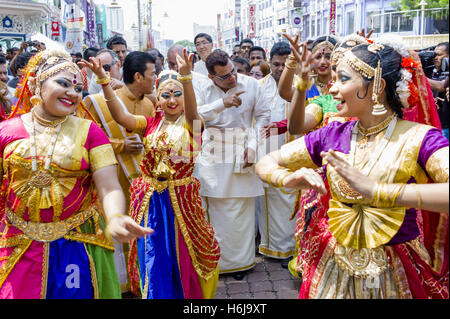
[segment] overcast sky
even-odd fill
[[[217,14],[222,12],[225,6],[226,0],[153,0],[153,29],[163,31],[163,37],[167,39],[172,39],[176,41],[187,39],[193,42],[193,22],[202,25],[216,25],[217,18]],[[125,30],[130,30],[133,23],[138,24],[137,11],[137,0],[116,0],[124,9]],[[95,0],[96,3],[103,3],[108,5],[112,2],[109,0]],[[162,18],[167,11],[168,18]],[[148,0],[141,0],[142,4]]]

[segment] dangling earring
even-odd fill
[[[35,93],[30,99],[31,104],[34,106],[41,104],[42,104],[42,100],[40,96],[40,89],[38,88],[36,88],[36,92]]]
[[[378,95],[380,92],[381,81],[382,69],[380,65],[380,60],[378,60],[378,65],[375,71],[374,82],[372,98],[372,100],[375,104],[374,103],[373,108],[372,115],[379,116],[383,115],[387,113],[385,106],[378,101]]]

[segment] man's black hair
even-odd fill
[[[440,47],[441,46],[445,47],[445,50],[448,56],[449,52],[449,42],[443,42],[438,44],[437,43],[436,47]]]
[[[266,53],[264,49],[265,48],[263,48],[259,46],[253,46],[249,51],[249,55],[254,51],[260,51],[264,54],[263,55],[264,60],[266,60]]]
[[[274,44],[270,52],[270,59],[271,59],[276,55],[281,56],[288,55],[291,53],[291,49],[289,43],[282,41],[281,41]]]
[[[254,44],[252,40],[248,38],[245,39],[244,39],[240,42],[240,46],[242,46],[243,43],[250,43],[253,47],[254,45]]]
[[[155,64],[155,58],[150,54],[146,52],[134,51],[127,55],[124,61],[123,68],[123,80],[125,84],[130,84],[134,82],[134,75],[138,72],[144,76],[144,74],[147,69],[147,63]]]
[[[247,59],[241,58],[242,57],[237,57],[233,59],[233,62],[236,62],[244,65],[246,69],[246,72],[249,73],[250,71],[250,64]]]
[[[114,36],[108,39],[106,46],[108,49],[112,49],[112,46],[118,44],[123,44],[127,49],[127,44],[126,40],[122,37],[118,35],[114,35]]]
[[[28,63],[30,59],[34,54],[33,54],[30,52],[23,52],[17,56],[15,60],[14,65],[15,70],[18,70],[25,67]]]
[[[87,47],[83,52],[83,59],[87,61],[89,61],[90,56],[91,57],[95,57],[100,50],[100,49],[93,47]]]
[[[204,33],[200,33],[196,35],[194,39],[194,46],[196,43],[197,39],[202,37],[206,39],[209,43],[212,43],[213,41],[212,37],[208,34]]]

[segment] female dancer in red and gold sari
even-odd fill
[[[323,195],[303,240],[310,243],[308,251],[304,255],[303,280],[299,298],[448,298],[448,142],[436,128],[399,119],[402,115],[402,109],[417,99],[417,86],[405,72],[413,72],[410,58],[400,54],[390,46],[376,43],[359,45],[344,53],[336,71],[336,80],[329,92],[339,101],[338,116],[357,117],[359,121],[334,122],[295,141],[268,155],[257,164],[256,170],[261,179],[290,188],[312,188]],[[417,221],[418,212],[424,209],[428,211],[422,228]],[[327,177],[326,183],[312,168],[322,167]]]
[[[144,136],[145,155],[141,165],[141,175],[133,181],[131,188],[130,215],[140,225],[154,229],[156,233],[131,242],[129,257],[129,272],[133,292],[145,298],[157,299],[182,298],[191,299],[214,298],[218,277],[218,263],[220,251],[212,226],[207,222],[199,194],[200,182],[192,176],[195,156],[200,149],[202,122],[197,112],[195,96],[192,85],[191,65],[193,56],[188,57],[185,51],[184,60],[178,56],[179,75],[172,71],[161,72],[157,82],[157,99],[162,110],[154,117],[135,116],[125,111],[116,101],[113,91],[109,87],[104,88],[104,95],[111,113],[116,121],[128,130]],[[91,63],[85,62],[101,80],[106,76],[98,61],[92,58]]]

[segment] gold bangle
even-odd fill
[[[285,171],[278,177],[279,179],[279,180],[277,184],[278,189],[279,188],[282,188],[284,186],[283,183],[286,178],[291,174],[291,172]]]
[[[422,198],[418,189],[417,188],[417,184],[410,184],[414,189],[417,195],[418,199],[418,206],[417,210],[421,210],[422,208]]]
[[[96,79],[96,83],[101,85],[105,85],[111,82],[111,77],[108,75],[103,78],[99,79],[99,78]]]
[[[192,73],[188,73],[190,74],[184,75],[179,74],[177,77],[178,81],[183,82],[187,82],[192,81],[193,75],[192,77]]]
[[[296,70],[296,69],[298,65],[297,61],[290,60],[286,60],[285,65],[286,68],[292,70]]]
[[[115,213],[115,214],[108,218],[107,217],[107,221],[108,225],[111,221],[113,219],[117,217],[127,216],[125,214],[121,213]]]
[[[114,101],[117,97],[114,93],[114,97],[110,99],[106,99],[106,97],[104,97],[105,102],[110,102]]]
[[[299,77],[295,86],[299,91],[304,91],[309,90],[312,86],[312,82],[311,80],[307,82],[300,77]]]

